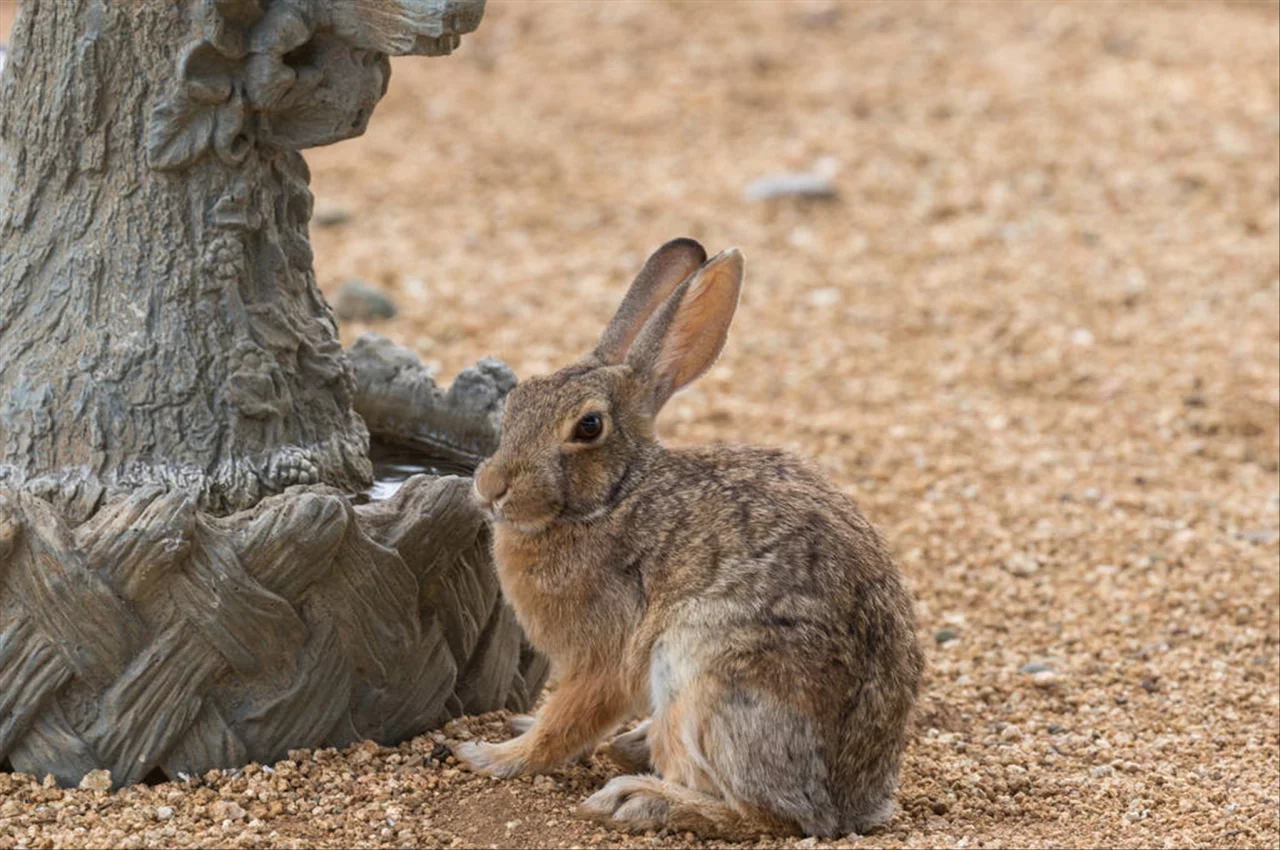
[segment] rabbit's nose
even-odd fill
[[[479,501],[487,506],[497,505],[505,496],[508,490],[508,483],[505,476],[487,464],[483,464],[476,472],[474,482],[474,490]]]

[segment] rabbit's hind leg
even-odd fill
[[[829,770],[814,721],[765,689],[724,684],[719,688],[706,687],[704,694],[710,698],[697,714],[697,732],[683,736],[700,744],[700,750],[693,754],[719,793],[740,809],[755,812],[758,816],[811,835],[830,837],[840,833],[842,819],[831,793]]]
[[[682,832],[693,832],[705,838],[717,838],[727,840],[748,840],[767,833],[796,833],[795,829],[788,829],[759,817],[737,811],[722,799],[652,775],[628,775],[614,778],[584,802],[578,809],[579,816],[599,822],[610,827],[636,832],[666,829]]]

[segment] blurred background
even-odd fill
[[[915,593],[931,669],[891,838],[908,843],[999,829],[1000,843],[1267,845],[1280,839],[1280,482],[1280,17],[1276,3],[828,2],[490,2],[479,30],[449,59],[394,59],[391,84],[364,137],[308,153],[317,205],[313,233],[319,283],[342,317],[344,343],[371,329],[414,349],[445,380],[484,354],[503,358],[522,376],[550,371],[589,350],[648,251],[674,236],[694,236],[713,252],[736,244],[748,261],[743,303],[722,360],[696,387],[672,400],[659,430],[671,442],[750,441],[786,447],[816,459],[885,531]],[[0,40],[14,8],[0,0]]]
[[[481,27],[452,58],[395,60],[391,86],[365,138],[307,154],[315,175],[317,272],[331,301],[351,278],[385,289],[400,310],[397,320],[377,326],[451,373],[483,353],[503,357],[522,374],[552,369],[590,346],[647,251],[676,234],[697,237],[713,251],[737,244],[749,261],[743,310],[722,364],[675,408],[671,431],[696,439],[739,430],[724,417],[747,414],[777,438],[813,449],[905,443],[892,427],[921,420],[933,445],[980,436],[960,427],[967,421],[1045,416],[1044,426],[1108,448],[1131,428],[1171,438],[1186,415],[1186,397],[1213,398],[1221,422],[1198,456],[1275,467],[1277,272],[1277,25],[1275,4],[1165,4],[678,2],[491,2]],[[752,181],[787,172],[814,172],[832,198],[747,200]],[[1092,410],[1112,432],[1085,434],[1068,418]]]

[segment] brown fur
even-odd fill
[[[572,367],[521,383],[509,397],[500,449],[476,474],[477,497],[495,515],[494,552],[503,589],[533,643],[552,659],[559,685],[526,733],[506,743],[460,745],[457,755],[473,768],[505,776],[550,768],[588,749],[628,716],[653,715],[644,731],[621,736],[610,749],[633,770],[649,766],[661,777],[618,777],[584,804],[583,815],[629,829],[687,829],[707,835],[742,837],[764,831],[833,835],[876,825],[888,817],[922,665],[910,599],[878,534],[849,499],[802,461],[773,449],[721,446],[670,451],[654,439],[653,419],[667,398],[707,370],[724,344],[742,278],[742,257],[732,250],[709,260],[691,240],[676,240],[650,258],[594,354]],[[602,415],[602,433],[593,442],[574,439],[579,419],[592,411]]]

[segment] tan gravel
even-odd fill
[[[371,328],[411,346],[448,376],[485,353],[505,358],[522,375],[547,370],[588,348],[647,250],[676,234],[743,248],[749,267],[743,305],[725,357],[698,387],[672,402],[662,432],[673,442],[752,439],[815,456],[885,530],[914,589],[931,664],[894,821],[856,846],[1280,847],[1280,255],[1280,21],[1275,4],[926,3],[491,3],[481,30],[450,60],[403,60],[365,138],[311,154],[318,208],[333,223],[314,232],[321,283],[330,296],[350,277],[385,287],[401,308],[394,322],[344,327],[346,341]],[[122,791],[59,790],[22,776],[0,776],[0,846],[683,846],[687,836],[624,837],[572,819],[571,807],[617,771],[604,759],[547,777],[500,783],[434,761],[444,737],[502,737],[500,716],[466,720],[398,747],[304,753],[273,768]],[[816,167],[832,172],[837,200],[746,202],[742,189],[758,177]],[[820,846],[817,842],[765,840],[756,846]]]

